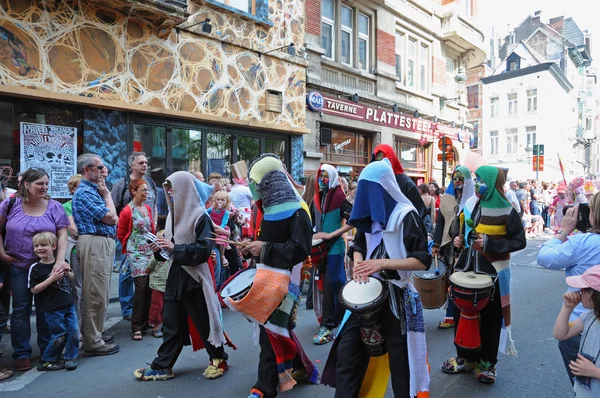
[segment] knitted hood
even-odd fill
[[[396,174],[403,174],[404,172],[403,168],[397,155],[393,148],[389,145],[385,144],[381,144],[376,146],[374,150],[372,155],[371,162],[374,162],[378,153],[382,151],[384,158],[389,160],[395,175]]]
[[[512,206],[505,196],[503,188],[505,183],[504,173],[499,168],[492,166],[482,166],[477,169],[476,174],[487,186],[487,190],[484,195],[480,200],[480,206],[483,208],[490,208],[494,209],[509,208]]]
[[[314,203],[317,210],[320,214],[323,214],[341,207],[343,201],[346,197],[340,185],[339,177],[336,169],[334,166],[327,164],[322,164],[317,172],[317,177],[323,171],[327,172],[329,177],[329,188],[326,194],[324,209],[322,207],[322,201],[320,188],[318,184],[318,177],[315,184],[315,196]]]
[[[470,171],[467,167],[458,165],[452,175],[453,179],[457,171],[462,173],[464,177],[464,182],[461,199],[459,205],[457,216],[463,210],[468,200],[475,194],[474,183]],[[451,181],[445,193],[449,195],[456,196],[456,190],[454,186],[454,182]]]
[[[196,182],[203,184],[190,173],[186,171],[178,171],[169,176],[163,186],[169,209],[164,236],[168,239],[174,238],[177,244],[187,244],[195,242],[196,238],[195,227],[199,218],[205,214],[204,204],[197,188]],[[172,193],[172,197],[168,191],[168,183],[170,183]],[[208,192],[205,188],[202,192]],[[173,231],[172,225],[176,230]]]

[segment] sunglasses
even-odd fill
[[[464,177],[453,177],[452,180],[455,181],[464,181]]]

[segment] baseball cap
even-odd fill
[[[566,283],[571,287],[579,289],[586,288],[591,288],[595,290],[600,291],[600,265],[595,265],[585,271],[582,275],[576,276],[571,276],[566,278]]]

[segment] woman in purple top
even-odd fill
[[[24,172],[15,198],[10,209],[11,199],[6,199],[0,205],[0,261],[8,266],[8,270],[13,303],[13,312],[11,318],[11,338],[16,369],[20,371],[31,369],[30,357],[32,352],[30,341],[31,334],[30,325],[30,318],[32,307],[32,295],[28,287],[28,272],[31,265],[38,260],[34,252],[32,238],[36,233],[47,231],[57,234],[58,240],[55,267],[70,267],[64,260],[68,243],[67,234],[68,218],[61,204],[49,198],[48,193],[49,177],[43,169],[31,168]],[[43,312],[38,310],[36,314],[37,324],[37,343],[42,353],[50,340],[50,335]]]

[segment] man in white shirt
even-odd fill
[[[517,211],[517,212],[521,213],[521,207],[518,200],[516,196],[517,185],[517,181],[511,181],[510,184],[510,189],[506,191],[506,196],[509,201]]]

